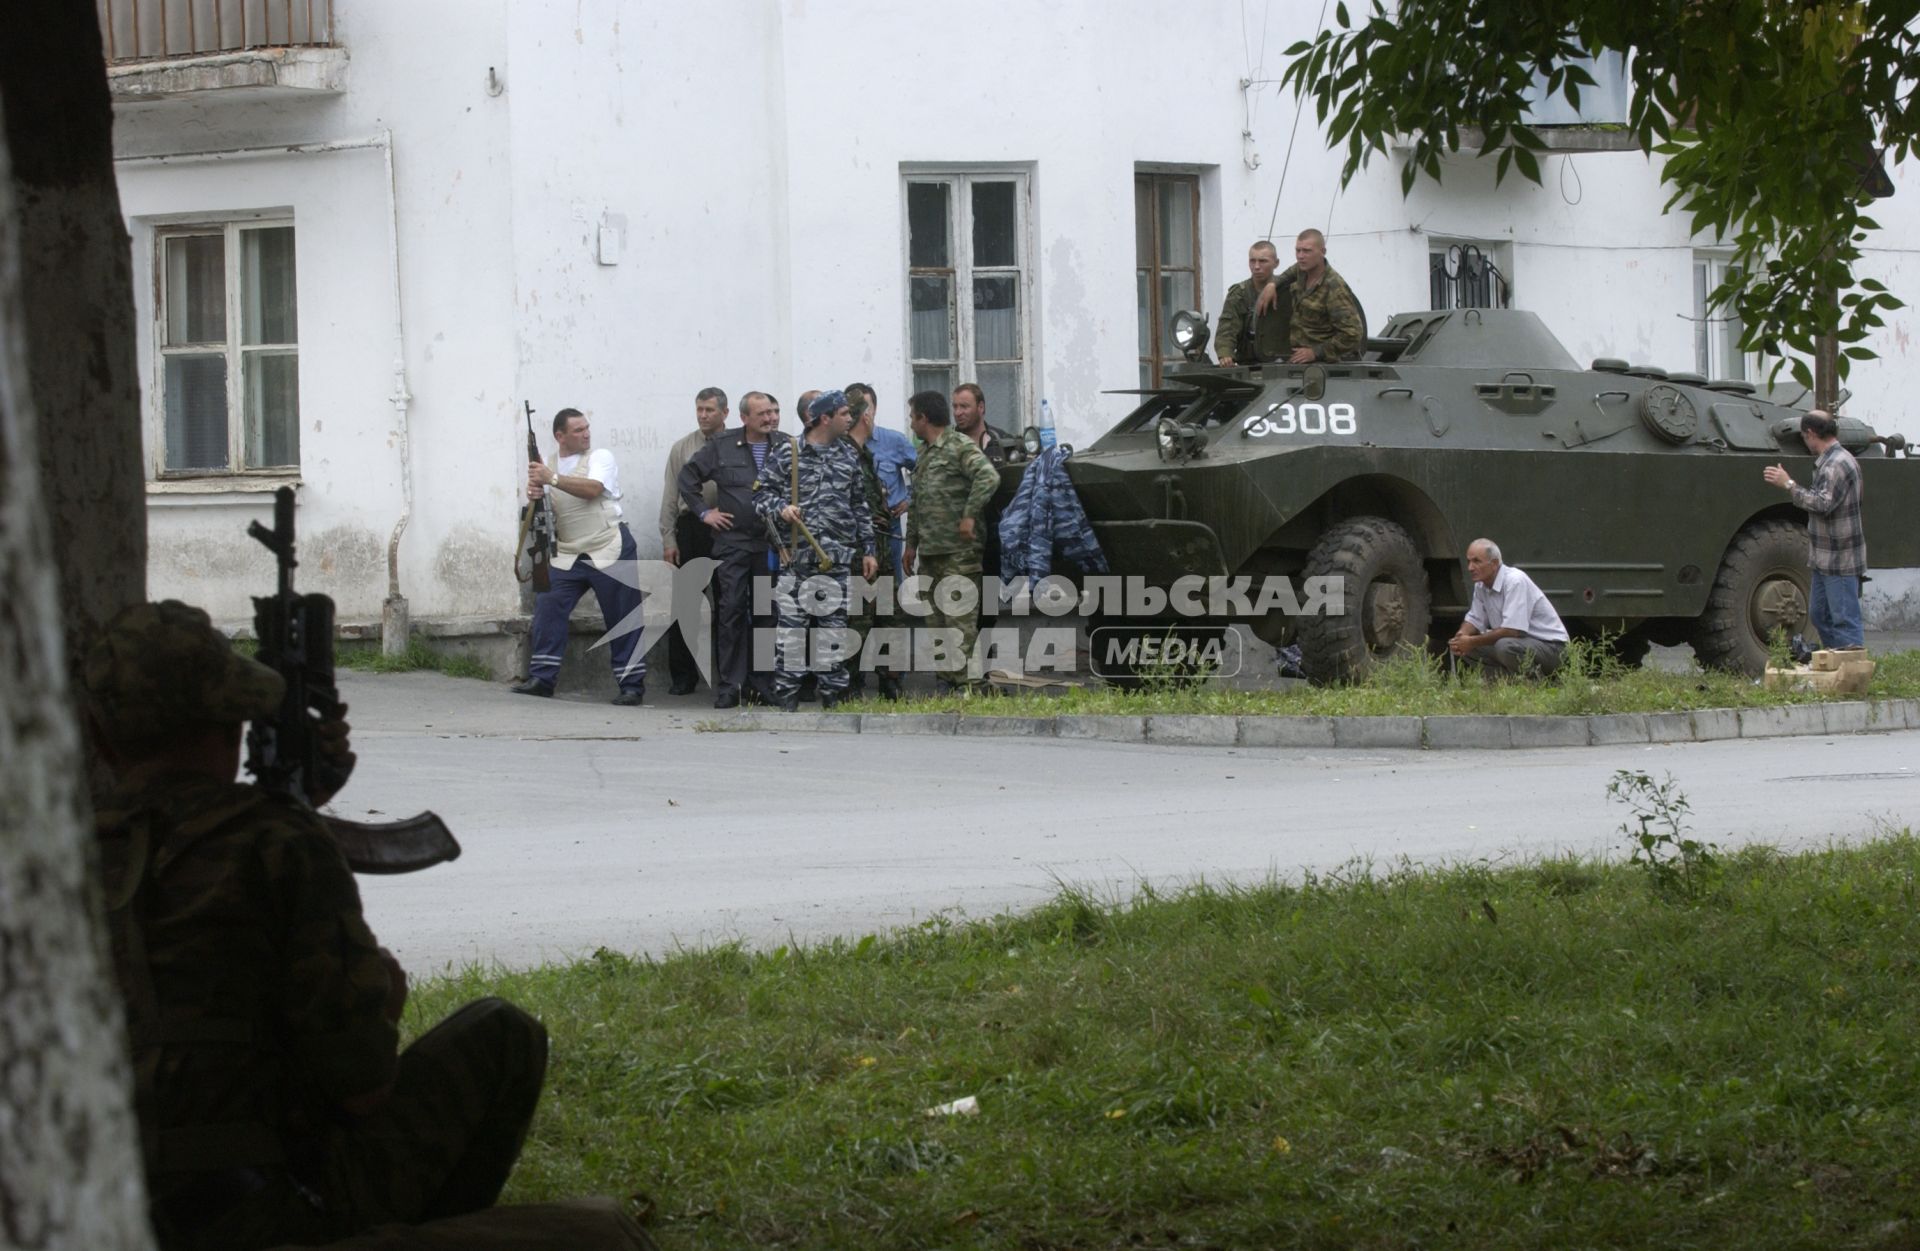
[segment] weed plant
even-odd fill
[[[470,656],[438,652],[418,638],[410,638],[405,652],[392,656],[385,654],[377,644],[370,646],[341,646],[336,649],[336,667],[363,672],[385,673],[432,671],[455,677],[491,680],[493,676],[491,668],[483,662]]]
[[[1865,845],[1787,857],[1758,849],[1730,855],[1697,906],[1674,906],[1632,866],[1557,859],[1511,868],[1348,870],[1245,889],[1204,886],[1117,903],[1069,890],[1031,914],[962,925],[939,916],[903,933],[754,953],[733,945],[648,961],[605,951],[572,965],[513,974],[466,973],[420,987],[406,1021],[416,1031],[466,997],[502,993],[540,1014],[554,1036],[548,1089],[507,1201],[596,1193],[643,1197],[662,1245],[683,1248],[1536,1247],[1811,1248],[1915,1246],[1920,1179],[1912,1142],[1920,1117],[1920,845],[1905,831]],[[972,1095],[978,1116],[929,1116],[926,1109]]]

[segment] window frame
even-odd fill
[[[1191,272],[1197,306],[1202,312],[1207,308],[1202,245],[1202,190],[1199,172],[1168,170],[1136,169],[1134,174],[1136,259],[1134,264],[1136,288],[1143,273],[1147,278],[1149,344],[1155,349],[1151,357],[1137,357],[1138,365],[1148,373],[1141,383],[1148,388],[1163,386],[1165,366],[1183,363],[1184,357],[1163,355],[1165,339],[1172,333],[1167,320],[1178,311],[1161,308],[1162,276],[1168,273]],[[1167,266],[1162,263],[1167,251],[1163,246],[1159,191],[1160,183],[1184,183],[1191,189],[1192,266]],[[1151,230],[1152,266],[1142,268],[1137,254],[1138,208],[1143,183],[1152,215]]]
[[[1511,250],[1509,242],[1467,237],[1429,236],[1426,253],[1428,263],[1426,275],[1431,300],[1436,258],[1445,265],[1453,248],[1465,245],[1476,247],[1498,272],[1498,279],[1491,275],[1486,276],[1488,304],[1466,304],[1458,302],[1458,285],[1452,277],[1447,280],[1453,301],[1444,305],[1434,303],[1430,311],[1452,311],[1473,308],[1497,309],[1514,307],[1517,284],[1514,277]],[[1505,282],[1507,297],[1505,304],[1500,303],[1497,282]]]
[[[201,479],[257,479],[279,482],[300,476],[301,464],[251,465],[246,462],[246,357],[264,355],[292,355],[297,363],[302,355],[299,340],[298,231],[293,217],[282,212],[169,222],[153,227],[151,249],[153,358],[150,415],[154,430],[152,480],[174,482]],[[222,297],[225,303],[225,337],[223,351],[227,400],[227,463],[223,466],[169,468],[166,440],[167,364],[173,356],[211,356],[213,343],[168,344],[169,293],[166,251],[171,240],[196,237],[220,237],[223,245]],[[246,232],[282,228],[294,231],[295,278],[294,282],[295,342],[247,344],[241,289],[241,239]],[[297,439],[300,416],[296,389],[295,435]]]
[[[1713,309],[1710,297],[1725,279],[1728,270],[1732,268],[1733,252],[1729,249],[1695,248],[1692,253],[1689,274],[1693,281],[1693,300],[1690,320],[1694,333],[1695,370],[1711,380],[1753,381],[1759,377],[1762,364],[1759,353],[1739,351],[1737,336],[1730,342],[1724,341],[1728,323],[1738,324],[1738,316],[1731,308]],[[1737,358],[1740,372],[1734,373],[1726,369],[1728,355]],[[1701,266],[1706,266],[1706,286],[1703,293],[1699,286]],[[1704,339],[1706,360],[1701,360]]]
[[[1019,380],[1014,414],[989,406],[987,420],[995,426],[1016,432],[1037,420],[1035,273],[1032,263],[1032,181],[1026,168],[999,166],[965,167],[931,165],[902,167],[900,185],[902,262],[905,275],[902,294],[907,394],[919,391],[914,374],[921,368],[953,370],[953,386],[978,381],[979,358],[976,349],[973,286],[976,277],[1015,276],[1020,318],[1017,345],[1021,354],[1017,361],[989,359],[987,365],[1017,364]],[[1015,265],[974,265],[973,261],[973,186],[978,183],[1013,183],[1015,216]],[[953,297],[953,356],[941,359],[915,357],[912,326],[914,279],[925,277],[947,277]],[[949,192],[947,267],[913,265],[910,189],[915,184],[945,185]]]

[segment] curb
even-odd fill
[[[744,711],[724,721],[727,729],[744,730],[1041,738],[1179,746],[1320,749],[1357,748],[1380,749],[1483,750],[1607,746],[1869,733],[1920,728],[1920,698],[1784,705],[1761,708],[1580,716],[1508,715],[1359,716],[1195,715],[1066,715],[1031,717],[945,713],[837,713]]]

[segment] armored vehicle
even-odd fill
[[[1539,584],[1576,636],[1609,637],[1624,659],[1637,663],[1651,644],[1691,643],[1702,663],[1759,674],[1774,631],[1807,632],[1808,552],[1804,514],[1762,479],[1763,466],[1781,462],[1804,485],[1813,466],[1797,432],[1802,411],[1751,385],[1602,359],[1583,369],[1531,311],[1469,309],[1397,314],[1354,362],[1221,368],[1198,363],[1177,371],[1112,430],[1071,459],[1067,468],[1116,573],[1167,585],[1184,575],[1342,579],[1341,611],[1292,615],[1272,610],[1247,622],[1268,642],[1298,641],[1309,677],[1325,682],[1355,677],[1405,645],[1420,647],[1451,632],[1470,604],[1463,551],[1475,538],[1489,537]],[[1862,463],[1869,560],[1881,568],[1920,565],[1920,464],[1904,455],[1904,440],[1842,417],[1840,439]],[[1188,313],[1183,339],[1204,344],[1204,320]]]

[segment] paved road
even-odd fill
[[[335,810],[348,817],[397,816],[431,805],[449,821],[466,849],[461,861],[408,877],[361,879],[374,930],[418,973],[474,961],[524,966],[604,947],[657,953],[736,937],[759,946],[910,924],[946,909],[982,916],[1043,901],[1063,881],[1125,894],[1139,881],[1254,880],[1349,862],[1512,860],[1556,851],[1617,852],[1624,811],[1604,799],[1606,781],[1620,767],[1673,772],[1693,804],[1697,832],[1724,843],[1814,844],[1912,823],[1920,809],[1920,732],[1646,747],[1487,752],[1288,751],[940,737],[698,731],[714,714],[696,698],[631,711],[593,703],[511,697],[500,686],[425,674],[342,675],[362,763]],[[854,786],[856,774],[893,779],[886,794]]]

